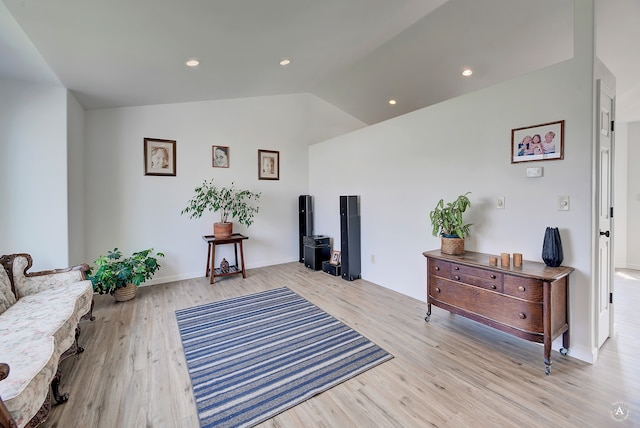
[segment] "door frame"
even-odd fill
[[[611,122],[615,122],[615,118],[616,114],[615,109],[616,100],[615,91],[611,89],[604,83],[602,79],[596,79],[596,110],[595,125],[596,143],[594,156],[595,164],[596,181],[595,192],[594,217],[596,221],[595,227],[593,231],[594,235],[594,260],[599,260],[599,238],[600,224],[599,220],[600,192],[599,181],[600,183],[601,170],[599,161],[601,137],[602,122],[601,111],[601,91],[605,92],[612,100],[611,113],[608,126],[610,133],[610,143],[609,192],[611,204],[610,209],[615,207],[615,172],[615,126],[611,128]],[[599,322],[598,323],[599,314],[598,301],[601,287],[599,267],[599,263],[596,263],[594,299],[594,341],[596,352],[598,352]],[[614,294],[615,264],[614,250],[615,244],[615,209],[614,214],[610,218],[610,230],[611,234],[609,244],[610,248],[609,255],[609,273],[610,293]],[[615,298],[609,305],[609,325],[608,338],[614,337],[614,312]]]

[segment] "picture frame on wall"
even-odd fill
[[[212,167],[216,168],[228,168],[230,165],[229,148],[228,146],[224,146],[212,145]]]
[[[151,138],[144,138],[144,175],[153,176],[176,176],[176,140],[159,139]]]
[[[279,151],[266,150],[258,149],[258,178],[261,180],[279,180],[280,169],[279,168]]]
[[[511,163],[552,160],[560,160],[564,159],[564,120],[554,122],[550,122],[526,127],[512,129],[511,134]]]
[[[341,259],[341,252],[337,250],[333,250],[331,251],[330,260],[330,264],[335,266],[340,265]]]

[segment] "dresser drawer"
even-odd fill
[[[464,283],[487,289],[498,292],[503,292],[503,274],[484,269],[475,268],[455,263],[451,263],[451,269],[450,278]]]
[[[450,280],[432,277],[429,292],[430,298],[500,323],[506,325],[532,333],[542,333],[543,329],[542,316],[542,304],[520,300],[477,287],[463,284]]]
[[[434,275],[439,277],[448,278],[450,277],[451,263],[442,260],[430,259],[428,263],[429,269],[429,274]]]
[[[537,279],[520,277],[506,274],[504,277],[504,293],[518,298],[535,302],[542,303],[543,299],[543,288],[542,281]]]

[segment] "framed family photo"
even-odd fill
[[[339,265],[341,261],[341,255],[340,251],[336,250],[332,250],[331,253],[330,260],[330,264],[333,265]]]
[[[212,167],[228,168],[230,164],[229,151],[229,146],[221,146],[213,145],[212,148]]]
[[[564,120],[546,123],[520,128],[512,129],[511,134],[511,163],[551,160],[560,160],[564,158]]]
[[[176,141],[163,139],[144,138],[144,175],[155,176],[176,176]]]
[[[258,151],[258,178],[261,180],[279,180],[279,151],[264,150],[260,149]]]

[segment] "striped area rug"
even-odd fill
[[[393,357],[388,353],[358,333],[318,308],[287,288],[281,288],[175,311],[200,421],[201,427],[251,427]]]

